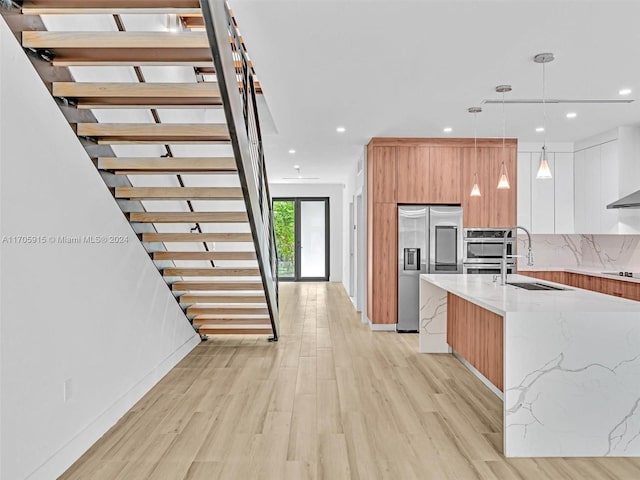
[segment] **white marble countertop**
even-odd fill
[[[636,283],[640,283],[640,278],[634,277],[627,277],[616,275],[612,275],[604,274],[603,271],[606,271],[603,267],[598,269],[594,267],[590,268],[584,267],[568,266],[542,267],[536,268],[535,266],[531,268],[519,268],[519,271],[524,272],[547,271],[556,271],[574,273],[616,280],[631,282]],[[633,269],[624,268],[626,269],[619,269],[619,271],[637,271],[637,268]],[[617,271],[614,268],[607,271]]]
[[[491,275],[472,275],[422,274],[420,278],[497,314],[503,316],[510,312],[638,312],[640,321],[640,302],[620,298],[545,281],[536,280],[526,276],[513,274],[508,276],[508,282],[530,282],[537,281],[567,288],[561,291],[531,291],[509,285],[501,286],[499,280],[494,283]]]

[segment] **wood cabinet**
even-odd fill
[[[406,147],[397,147],[397,202],[403,204],[417,203],[422,204],[461,204],[462,148],[456,147],[434,147],[422,146]]]
[[[395,147],[373,147],[372,155],[368,158],[369,166],[368,175],[371,175],[372,184],[371,196],[375,203],[395,203],[397,199],[396,180],[397,162],[396,158],[397,150]]]
[[[464,149],[463,168],[463,185],[462,204],[464,212],[464,227],[511,227],[516,225],[517,183],[517,175],[516,146],[508,145],[504,150],[500,147],[481,147]],[[498,190],[497,186],[502,162],[504,160],[511,186],[511,189]],[[476,173],[481,193],[481,197],[471,197],[470,193]]]
[[[563,284],[570,286],[628,299],[636,301],[640,301],[640,283],[626,281],[613,278],[607,278],[570,272],[542,271],[518,271],[519,274],[531,277]]]
[[[503,391],[503,317],[480,307],[448,292],[447,301],[447,343],[462,356],[500,390]]]
[[[464,226],[489,227],[510,227],[516,224],[516,179],[517,173],[516,158],[517,142],[512,139],[507,140],[506,148],[502,149],[502,140],[490,139],[479,139],[477,161],[473,150],[474,139],[373,138],[367,147],[366,173],[367,183],[367,315],[372,324],[397,324],[397,204],[433,204],[462,205],[464,209]],[[504,159],[511,183],[511,190],[497,190],[501,164]],[[469,197],[475,172],[479,174],[483,196],[478,203]],[[466,164],[473,161],[473,165]]]
[[[397,147],[397,171],[398,193],[398,203],[428,203],[430,186],[429,173],[430,147]]]
[[[376,227],[373,233],[373,240],[372,253],[374,260],[373,264],[372,299],[372,319],[378,324],[397,324],[397,205],[393,203],[375,203],[372,208]]]
[[[462,172],[463,148],[455,147],[430,147],[429,180],[430,188],[429,203],[440,204],[461,204],[462,192]]]
[[[561,271],[518,271],[517,273],[521,275],[528,276],[539,279],[553,282],[563,284],[568,284],[567,277],[569,273]]]
[[[396,147],[369,145],[367,152],[367,313],[373,324],[397,324],[397,216]]]

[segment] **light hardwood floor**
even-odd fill
[[[281,285],[281,341],[270,345],[263,337],[213,338],[196,348],[63,475],[63,479],[121,480],[301,479],[436,479],[547,480],[570,479],[640,479],[640,459],[505,459],[502,455],[502,403],[452,356],[417,354],[417,336],[387,332],[372,333],[358,318],[342,286],[335,283],[302,283]]]

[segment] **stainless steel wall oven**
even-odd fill
[[[500,262],[502,258],[504,245],[506,241],[507,255],[514,255],[516,250],[515,237],[513,229],[487,228],[464,228],[463,245],[463,272],[469,274],[500,274]],[[508,273],[515,273],[515,263],[514,259],[508,257],[507,267]]]

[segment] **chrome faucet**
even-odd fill
[[[515,258],[519,255],[507,255],[507,239],[509,231],[513,231],[514,236],[516,236],[515,240],[517,241],[516,231],[519,229],[523,230],[527,235],[528,241],[527,266],[533,266],[532,242],[530,232],[524,227],[520,226],[516,226],[510,229],[506,229],[504,233],[503,244],[503,248],[501,262],[501,285],[505,285],[507,282],[507,258]]]

